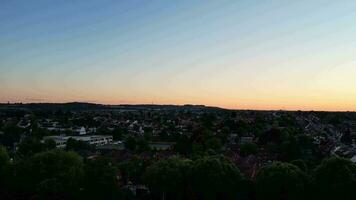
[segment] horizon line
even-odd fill
[[[194,106],[203,106],[209,108],[218,108],[226,110],[235,111],[269,111],[290,112],[299,112],[297,111],[306,112],[351,112],[355,114],[356,110],[333,110],[311,109],[282,109],[284,108],[278,109],[273,109],[243,108],[231,108],[220,106],[209,105],[203,104],[195,104],[189,103],[179,104],[151,103],[102,103],[98,102],[82,101],[69,101],[59,102],[61,101],[55,102],[14,102],[8,101],[6,102],[0,101],[0,104],[14,104],[12,105],[19,104],[25,105],[30,104],[62,104],[79,103],[83,103],[100,105],[107,106],[122,106],[127,105],[134,106],[143,105],[147,106],[151,105],[156,106],[189,106],[187,105]]]

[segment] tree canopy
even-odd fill
[[[315,188],[317,196],[321,199],[342,199],[347,200],[356,199],[356,194],[355,190],[356,186],[356,165],[349,160],[344,158],[337,157],[333,157],[323,161],[315,170]]]
[[[82,157],[72,152],[69,152],[54,150],[36,154],[28,159],[27,159],[22,162],[18,163],[17,168],[18,173],[17,178],[23,187],[30,192],[38,191],[40,195],[43,195],[43,198],[50,198],[54,196],[63,196],[63,198],[69,198],[76,194],[80,189],[84,174]]]
[[[85,170],[84,186],[85,190],[84,192],[88,199],[113,199],[116,195],[117,181],[116,177],[117,173],[117,168],[107,159],[99,158],[95,160],[89,160],[85,163],[84,172]]]
[[[210,156],[201,158],[195,161],[190,171],[190,175],[193,193],[197,196],[198,199],[235,199],[238,195],[237,191],[241,180],[242,180],[242,176],[238,168],[231,162],[225,158],[221,156]]]
[[[296,200],[303,199],[304,195],[306,191],[307,182],[306,175],[296,166],[291,164],[285,163],[277,162],[272,164],[261,169],[257,176],[256,181],[256,193],[257,199],[266,200],[285,200],[289,199],[292,200]]]
[[[150,188],[152,193],[157,196],[163,196],[167,199],[184,199],[187,183],[187,173],[191,165],[191,161],[187,159],[183,159],[178,157],[172,157],[165,160],[159,161],[148,167],[144,175],[144,180]]]

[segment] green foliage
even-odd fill
[[[192,145],[192,149],[193,157],[197,157],[205,155],[204,154],[204,146],[198,143],[193,143]]]
[[[299,159],[298,160],[294,160],[290,162],[292,164],[296,166],[304,172],[307,172],[308,170],[308,168],[306,164],[303,160]]]
[[[75,151],[80,151],[91,150],[94,148],[91,145],[83,141],[78,140],[71,138],[70,137],[67,141],[66,146],[66,150]]]
[[[126,131],[124,129],[120,128],[115,128],[112,133],[113,139],[116,140],[122,140],[123,135],[127,134],[126,133]]]
[[[172,157],[166,160],[159,161],[148,167],[144,175],[144,181],[149,187],[151,191],[155,196],[159,197],[163,196],[167,199],[184,199],[186,191],[187,181],[187,173],[191,165],[191,160],[184,159],[177,157]]]
[[[52,132],[47,130],[47,129],[40,128],[36,126],[38,125],[34,122],[31,124],[33,124],[32,131],[31,133],[32,137],[39,139],[44,138],[42,137],[47,136],[52,134],[54,133],[50,133]]]
[[[141,138],[137,140],[137,145],[136,150],[139,152],[145,152],[150,150],[151,149],[148,143],[144,138]]]
[[[314,160],[317,154],[316,147],[313,143],[311,137],[307,135],[303,134],[299,134],[301,135],[287,137],[289,138],[285,140],[284,140],[280,146],[280,159],[284,161],[289,161],[297,159],[310,160]]]
[[[124,144],[126,149],[128,149],[132,151],[134,151],[136,148],[137,142],[135,138],[131,136],[130,136],[125,140]]]
[[[276,162],[269,166],[262,168],[258,174],[256,180],[256,193],[257,199],[266,200],[276,200],[283,199],[296,200],[303,199],[306,191],[307,182],[307,178],[305,174],[296,166],[291,164],[286,163]]]
[[[318,198],[323,199],[338,199],[349,200],[356,199],[356,195],[355,191],[356,185],[356,165],[349,160],[343,158],[337,157],[333,157],[323,161],[315,170],[315,182],[314,180],[315,189]]]
[[[208,114],[206,113],[202,115],[201,118],[201,123],[204,128],[211,129],[215,120],[216,120],[216,116],[213,114]]]
[[[4,185],[5,179],[7,176],[8,167],[10,163],[10,158],[6,149],[6,148],[0,145],[0,188],[3,183]],[[0,189],[0,196],[1,194],[1,187]]]
[[[238,197],[238,187],[242,180],[242,176],[239,170],[235,165],[225,158],[221,156],[212,156],[208,157],[204,157],[195,161],[192,166],[189,176],[191,180],[192,189],[195,196],[199,199],[234,199]]]
[[[56,147],[56,142],[55,141],[51,139],[48,139],[44,141],[44,145],[47,150],[55,149]]]
[[[219,135],[219,137],[222,143],[224,144],[226,143],[231,132],[229,128],[227,127],[223,127],[220,132]]]
[[[20,136],[23,132],[24,131],[20,128],[15,125],[17,124],[8,124],[3,127],[3,131],[4,133],[0,135],[0,144],[1,144],[8,147],[13,147],[13,145],[14,143],[19,141],[20,140]]]
[[[247,144],[242,144],[240,147],[240,154],[243,156],[253,155],[257,154],[259,149],[257,144],[253,143],[245,143]]]
[[[28,157],[33,155],[34,154],[49,150],[54,149],[56,146],[53,140],[46,140],[44,143],[42,142],[38,139],[32,137],[24,139],[20,144],[19,144],[17,153],[18,155]]]
[[[215,137],[213,137],[208,139],[207,139],[205,143],[205,149],[208,150],[210,149],[215,151],[216,152],[220,151],[222,147],[222,144],[220,139]]]
[[[68,152],[53,150],[36,154],[28,159],[25,159],[17,163],[16,169],[17,173],[16,176],[18,183],[22,188],[22,190],[30,192],[36,192],[41,198],[48,199],[57,195],[65,197],[62,198],[72,198],[79,192],[84,174],[82,158],[73,152]]]
[[[2,167],[8,164],[9,164],[10,158],[7,151],[5,147],[0,145],[0,171]]]
[[[184,136],[180,136],[177,140],[176,145],[174,147],[175,151],[183,155],[188,155],[192,153],[192,141],[187,136],[183,135]]]
[[[126,161],[120,164],[120,168],[124,174],[125,178],[126,176],[127,181],[131,181],[135,183],[140,183],[142,182],[141,178],[147,166],[147,161],[138,156],[134,156],[128,161]]]
[[[85,182],[84,186],[85,190],[84,192],[88,199],[111,199],[116,195],[118,190],[117,186],[117,182],[116,178],[117,170],[109,160],[102,158],[94,160],[88,160],[85,164],[85,179],[84,177]]]

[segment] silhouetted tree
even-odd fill
[[[94,160],[88,160],[85,165],[85,181],[84,185],[85,189],[84,193],[85,193],[87,199],[114,199],[117,195],[118,188],[116,176],[117,174],[117,168],[113,166],[113,164],[109,160],[102,158]]]
[[[125,147],[126,148],[132,151],[134,151],[136,148],[137,142],[135,138],[131,136],[129,136],[125,141],[124,143]]]
[[[308,170],[308,168],[306,164],[303,160],[299,159],[298,160],[294,160],[290,162],[292,164],[296,166],[304,172],[307,172]]]
[[[215,151],[216,152],[220,151],[222,147],[222,144],[220,139],[216,137],[212,137],[212,138],[207,139],[205,143],[205,148],[206,150],[210,149]]]
[[[130,160],[122,162],[119,167],[127,181],[131,181],[134,183],[142,183],[142,179],[141,181],[142,176],[144,173],[147,166],[147,161],[140,157],[136,155],[135,154]]]
[[[73,152],[68,152],[53,150],[36,154],[28,159],[25,159],[21,162],[17,163],[16,170],[17,174],[16,175],[17,183],[22,191],[33,194],[39,198],[48,199],[70,199],[75,197],[80,191],[84,173],[82,158]]]
[[[158,197],[162,197],[162,199],[186,199],[187,179],[187,173],[189,170],[192,161],[176,157],[173,157],[166,160],[159,161],[148,167],[144,175],[144,180],[147,184],[154,195]]]
[[[209,157],[204,157],[195,161],[192,166],[189,177],[191,178],[192,190],[198,199],[205,199],[209,200],[218,199],[236,199],[238,196],[238,191],[239,185],[242,180],[242,176],[239,170],[235,165],[225,158],[221,156],[211,156]]]
[[[259,146],[253,143],[245,143],[247,144],[242,144],[240,147],[240,154],[243,156],[253,155],[257,153],[259,149],[258,147]]]
[[[285,163],[277,162],[272,164],[261,169],[257,176],[256,181],[256,191],[257,199],[266,200],[296,200],[303,199],[306,191],[307,183],[307,178],[305,174],[296,166],[291,164]]]
[[[73,151],[86,151],[91,150],[94,148],[91,145],[83,141],[78,140],[71,138],[70,137],[67,141],[66,146],[66,150]]]
[[[330,199],[338,199],[349,200],[356,199],[356,195],[355,191],[356,185],[356,165],[349,160],[343,158],[337,157],[333,157],[323,161],[315,170],[315,180],[314,184],[315,186],[315,190],[317,194],[317,198],[326,200]]]
[[[138,146],[136,147],[138,152],[142,152],[149,151],[151,149],[148,143],[144,138],[140,138],[139,140],[138,138],[136,145]]]
[[[46,143],[42,143],[41,140],[35,138],[29,137],[25,139],[19,144],[17,153],[18,155],[28,157],[34,155],[32,154],[40,153],[40,152],[48,150],[53,149],[53,142],[51,145],[51,142],[47,141]],[[54,146],[55,148],[55,143]]]

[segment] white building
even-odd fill
[[[85,127],[81,127],[79,128],[80,127],[76,128],[72,131],[76,134],[79,135],[86,135],[86,131]]]
[[[57,148],[65,148],[66,146],[67,141],[71,138],[76,140],[83,141],[91,145],[98,146],[99,146],[112,143],[113,141],[113,136],[107,135],[91,135],[89,136],[46,136],[42,139],[47,140],[54,140]]]

